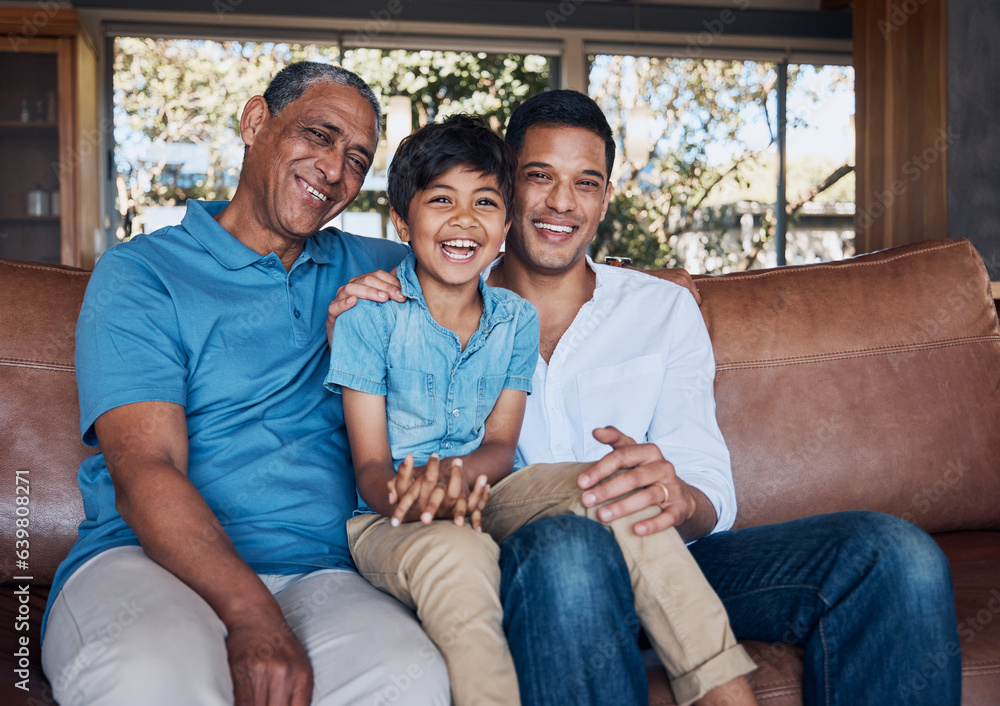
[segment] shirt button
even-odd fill
[[[456,409],[452,411],[452,415],[455,417],[459,417],[460,415],[460,410]]]
[[[445,444],[445,448],[450,449],[454,446],[453,445],[451,442],[449,442]]]
[[[293,313],[294,313],[295,318],[300,318],[301,314],[299,310],[297,309],[295,309]]]
[[[266,266],[270,268],[274,266],[274,261],[270,259],[266,261]]]

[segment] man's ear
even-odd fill
[[[251,98],[246,105],[241,116],[240,125],[241,137],[247,147],[251,146],[262,129],[271,118],[270,112],[265,99],[260,94]]]
[[[389,215],[392,223],[401,241],[408,243],[410,242],[410,234],[408,226],[403,218],[397,213],[395,209],[391,207]]]

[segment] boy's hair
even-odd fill
[[[427,187],[435,179],[456,166],[467,166],[470,170],[495,177],[499,185],[506,212],[505,222],[510,222],[513,216],[514,183],[517,165],[516,153],[481,118],[462,114],[450,117],[441,123],[428,124],[406,138],[401,142],[389,167],[387,192],[390,205],[408,223],[408,207],[416,192]]]
[[[354,73],[340,66],[308,61],[302,61],[288,65],[276,74],[263,95],[271,115],[276,116],[290,103],[296,100],[311,86],[318,83],[329,82],[355,89],[369,104],[375,113],[376,131],[376,140],[381,131],[381,109],[378,99],[367,83]]]
[[[509,120],[505,134],[505,140],[518,154],[521,149],[528,129],[534,125],[579,127],[591,131],[601,138],[605,142],[606,178],[610,179],[615,156],[616,147],[613,133],[604,114],[595,101],[583,93],[566,89],[544,91],[529,98],[518,106]]]

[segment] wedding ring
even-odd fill
[[[656,486],[663,490],[664,497],[663,501],[659,504],[661,507],[667,503],[669,499],[669,491],[667,487],[663,483],[659,482],[653,482],[649,487]]]

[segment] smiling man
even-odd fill
[[[183,223],[114,247],[101,258],[90,281],[78,324],[76,358],[83,440],[101,449],[82,464],[78,475],[86,513],[79,539],[57,573],[46,615],[42,662],[60,704],[293,706],[393,702],[405,691],[407,703],[448,704],[449,688],[443,660],[410,613],[354,573],[344,528],[357,503],[341,402],[322,387],[328,364],[324,324],[328,304],[340,286],[359,273],[394,267],[406,253],[403,246],[320,228],[356,198],[374,153],[381,121],[378,100],[360,78],[338,67],[302,62],[280,71],[265,93],[248,101],[239,124],[246,149],[241,180],[231,203],[189,202]]]
[[[695,300],[682,288],[633,271],[593,264],[586,253],[609,204],[615,144],[611,128],[594,100],[575,91],[550,91],[527,99],[512,115],[505,138],[518,154],[519,168],[515,191],[516,216],[507,236],[507,253],[487,283],[511,289],[535,305],[540,321],[540,352],[517,451],[518,465],[571,460],[594,463],[577,479],[585,507],[601,507],[597,516],[605,523],[629,522],[639,536],[676,528],[725,606],[737,638],[798,644],[805,648],[803,684],[805,704],[901,704],[900,684],[926,667],[928,646],[958,645],[949,564],[926,532],[896,517],[870,512],[848,512],[802,518],[788,523],[732,530],[737,508],[728,453],[716,422],[713,389],[715,367],[711,344]],[[610,560],[573,561],[590,529],[578,523],[544,528],[545,519],[518,532],[501,546],[506,629],[525,704],[646,703],[644,669],[634,641],[620,639],[636,621],[612,597],[623,578]],[[958,705],[961,677],[958,650],[936,665],[922,692],[906,696],[909,704]],[[542,642],[559,645],[557,656],[533,646]],[[557,662],[567,679],[551,678]],[[601,653],[600,669],[591,659]]]

